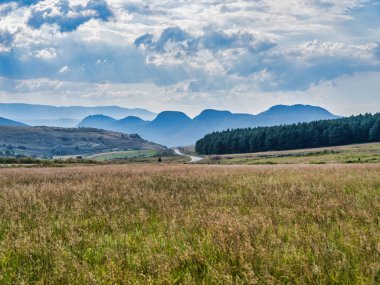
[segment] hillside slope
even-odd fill
[[[1,117],[0,118],[0,126],[26,126],[26,124],[19,122],[11,120]]]
[[[130,135],[103,130],[87,128],[63,128],[41,127],[22,127],[0,126],[0,155],[12,156],[21,155],[43,157],[50,157],[56,155],[84,155],[115,151],[143,149],[148,150],[161,150],[166,149],[162,146],[144,140],[137,135]]]

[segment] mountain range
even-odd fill
[[[290,106],[280,105],[274,106],[264,112],[255,115],[234,113],[209,109],[202,111],[198,116],[191,118],[184,113],[176,111],[165,111],[156,115],[148,110],[140,109],[128,109],[117,107],[59,107],[40,105],[18,104],[0,104],[0,126],[17,126],[36,125],[60,127],[86,127],[106,130],[130,134],[137,134],[147,140],[168,146],[191,145],[208,133],[229,129],[265,126],[269,126],[338,118],[339,117],[320,107],[305,105],[296,105]]]
[[[22,122],[32,126],[44,126],[67,127],[75,127],[84,117],[95,114],[102,114],[119,119],[129,116],[136,116],[146,120],[152,120],[158,115],[145,109],[133,108],[129,109],[116,106],[85,107],[79,106],[59,107],[55,106],[13,103],[0,103],[0,116],[13,120]]]
[[[166,111],[159,113],[155,119],[150,121],[144,120],[136,116],[129,116],[122,119],[117,119],[104,115],[92,115],[85,118],[78,124],[78,127],[86,127],[97,128],[127,133],[135,133],[150,141],[168,146],[191,145],[208,133],[229,129],[265,126],[270,126],[303,122],[307,122],[325,119],[335,119],[339,117],[320,107],[305,105],[296,105],[290,106],[278,105],[272,107],[268,110],[257,115],[245,114],[235,114],[228,111],[221,111],[209,109],[203,111],[197,116],[192,119],[184,113],[175,111]]]

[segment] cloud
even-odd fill
[[[14,34],[13,34],[6,30],[0,30],[0,53],[3,52],[8,52],[12,43],[14,38]]]
[[[155,43],[153,41],[154,35],[152,34],[147,33],[143,35],[142,35],[135,40],[134,43],[135,46],[138,47],[142,46],[151,48],[155,46]]]
[[[373,54],[374,44],[360,45],[349,45],[341,43],[325,42],[314,40],[275,54],[270,55],[268,61],[267,70],[272,73],[276,74],[277,79],[277,83],[275,87],[278,90],[306,90],[312,85],[325,80],[331,80],[343,75],[351,75],[355,73],[362,72],[380,71],[380,65],[374,59]]]
[[[111,19],[112,13],[107,3],[103,0],[90,0],[84,5],[71,4],[70,0],[58,0],[52,1],[48,0],[50,5],[42,2],[34,6],[31,10],[31,14],[27,22],[29,26],[38,29],[44,24],[49,24],[51,25],[56,24],[59,28],[61,32],[71,32],[77,29],[79,26],[92,19],[99,19],[103,21]]]
[[[175,50],[178,52],[179,50],[188,53],[193,49],[197,49],[197,39],[188,33],[184,31],[179,27],[170,27],[165,29],[157,40],[154,40],[154,35],[149,33],[144,34],[137,38],[133,44],[137,47],[143,47],[149,50],[154,51],[159,53],[170,52]]]
[[[147,4],[143,2],[141,3],[126,3],[123,7],[124,9],[128,11],[128,13],[138,15],[145,16],[150,15],[148,16],[155,15],[166,15],[167,13],[162,9],[153,5]]]
[[[374,49],[374,55],[378,58],[376,59],[380,60],[380,43],[378,43]]]
[[[217,51],[225,49],[236,48],[242,47],[243,48],[251,48],[254,39],[253,35],[246,33],[241,33],[227,34],[221,31],[212,31],[206,33],[202,38],[202,43],[205,48],[213,51]]]
[[[66,65],[67,66],[63,66],[59,71],[59,73],[63,73],[69,71],[69,67]]]
[[[227,33],[222,31],[215,31],[213,30],[204,32],[202,36],[194,36],[178,27],[171,27],[164,29],[159,38],[155,42],[154,35],[149,33],[142,35],[136,39],[134,43],[136,47],[144,47],[157,52],[169,52],[173,50],[173,46],[169,44],[175,44],[177,48],[182,50],[189,54],[193,54],[202,49],[206,49],[215,52],[228,49],[242,48],[255,52],[266,50],[273,48],[276,44],[273,40],[258,40],[252,33],[239,31]]]
[[[47,60],[51,60],[55,58],[57,55],[56,50],[53,48],[46,48],[39,50],[34,53],[35,57]]]
[[[10,3],[4,2],[6,3],[1,3],[0,6],[0,16],[3,17],[4,17],[14,10],[17,6],[18,5],[14,2],[8,2]]]
[[[198,74],[203,76],[195,79],[189,84],[188,89],[195,92],[218,90],[231,88],[236,84],[247,81],[247,76],[250,80],[255,79],[251,84],[256,88],[260,88],[265,91],[282,90],[305,90],[323,80],[330,80],[343,75],[359,72],[380,71],[380,65],[376,62],[373,54],[378,53],[376,44],[355,45],[342,43],[315,40],[288,47],[280,45],[276,40],[265,37],[259,38],[252,33],[241,31],[230,32],[216,31],[206,31],[202,34],[197,36],[191,34],[178,27],[165,28],[158,38],[151,34],[145,34],[135,40],[135,46],[143,48],[148,51],[149,61],[153,64],[164,65],[175,65],[187,63],[187,68],[202,68],[206,70],[213,70],[207,66],[219,66],[219,71],[208,74],[205,79],[203,72]],[[259,74],[266,74],[265,78],[256,75]],[[211,54],[203,53],[208,50]]]
[[[293,91],[298,90],[306,90],[311,86],[325,80],[330,80],[343,75],[349,75],[360,72],[380,71],[380,65],[373,55],[376,45],[372,44],[360,45],[349,45],[341,43],[329,42],[323,42],[316,40],[285,48],[279,46],[259,54],[254,52],[244,51],[236,55],[228,55],[229,60],[225,65],[227,74],[239,76],[243,82],[247,78],[251,78],[252,82],[252,86],[257,87],[264,91],[285,90]],[[266,74],[265,79],[257,75]]]
[[[42,0],[2,0],[2,3],[6,4],[7,3],[14,3],[20,6],[28,6],[33,5],[39,2],[44,1]]]
[[[263,105],[268,94],[285,94],[289,101],[292,93],[312,92],[313,88],[346,76],[358,78],[360,74],[376,73],[380,71],[379,22],[379,2],[372,0],[311,0],[299,1],[265,0],[256,1],[244,0],[189,1],[185,0],[46,0],[42,1],[1,1],[0,10],[0,77],[6,78],[8,83],[0,82],[0,95],[11,85],[10,81],[33,82],[32,86],[37,86],[38,79],[45,84],[43,91],[46,96],[55,94],[57,86],[65,86],[65,90],[60,93],[63,97],[70,92],[80,97],[107,101],[107,88],[115,94],[113,98],[123,98],[123,90],[137,94],[143,93],[152,106],[161,106],[158,102],[170,102],[172,107],[190,108],[190,104],[204,106],[202,102],[223,107],[223,102],[233,105],[235,101],[245,105],[249,102],[258,102]],[[24,90],[24,94],[34,94],[39,99],[37,88]],[[243,96],[262,96],[256,101],[245,101]],[[356,101],[351,91],[346,100]],[[80,86],[87,86],[81,90],[74,90]],[[88,93],[97,95],[86,97]],[[69,100],[76,100],[72,95]],[[148,92],[144,86],[149,86]]]
[[[183,80],[188,76],[185,70],[180,66],[173,68],[148,64],[144,54],[136,48],[126,46],[110,44],[100,41],[82,42],[78,42],[69,38],[63,38],[56,42],[56,47],[44,48],[42,50],[39,44],[27,48],[22,46],[15,46],[6,53],[0,53],[0,76],[16,79],[50,78],[53,80],[62,80],[80,82],[102,83],[106,82],[121,83],[126,83],[153,82],[158,85],[162,85],[173,84]],[[62,70],[63,66],[67,66],[70,68]]]

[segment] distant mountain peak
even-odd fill
[[[101,114],[93,114],[95,115],[90,115],[84,118],[87,119],[113,119],[112,117]]]
[[[78,127],[94,127],[102,129],[102,128],[106,129],[112,124],[116,123],[118,121],[117,120],[111,117],[100,114],[95,114],[97,115],[90,115],[84,118],[78,125]]]
[[[122,119],[118,121],[120,122],[125,123],[141,123],[145,122],[144,120],[138,117],[134,116],[129,116]]]
[[[163,120],[177,119],[182,120],[191,120],[191,118],[184,113],[183,112],[175,111],[164,111],[160,113],[159,113],[157,117],[155,118],[153,122]]]
[[[160,116],[164,116],[179,115],[188,117],[185,113],[180,111],[175,111],[169,110],[167,111],[163,111],[158,114],[158,118]]]
[[[227,115],[231,115],[232,113],[230,111],[226,110],[220,110],[210,109],[206,109],[202,111],[197,117],[203,116],[207,116],[222,115],[220,114]]]
[[[275,105],[269,108],[268,110],[289,109],[306,109],[310,108],[314,109],[325,110],[325,109],[319,106],[308,105],[306,104],[300,104],[288,105],[278,104],[280,105]]]
[[[292,116],[299,115],[304,115],[305,113],[312,114],[318,114],[326,116],[332,116],[330,117],[335,118],[339,117],[332,114],[332,113],[325,109],[321,107],[317,106],[298,104],[294,105],[276,105],[261,113],[258,115],[288,115]]]
[[[207,109],[203,110],[200,114],[200,115],[205,114],[209,114],[222,113],[226,113],[231,114],[231,112],[227,110],[222,110],[210,109]]]
[[[101,114],[96,114],[94,115],[90,115],[84,118],[83,121],[116,121],[116,119],[112,118],[112,117]]]

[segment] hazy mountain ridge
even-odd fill
[[[289,106],[283,105],[277,105],[270,108],[266,111],[258,114],[257,117],[258,117],[268,124],[273,125],[273,122],[277,123],[277,118],[280,117],[283,119],[282,124],[291,124],[299,122],[307,122],[326,119],[332,119],[339,118],[339,116],[334,115],[325,109],[317,106],[311,106],[298,104],[298,105]]]
[[[264,126],[269,126],[302,122],[307,122],[324,119],[334,119],[339,117],[320,107],[304,105],[295,105],[291,106],[277,105],[264,112],[257,115],[243,114],[235,114],[228,111],[221,111],[210,109],[204,110],[197,116],[192,119],[182,112],[170,111],[161,112],[153,121],[147,121],[139,120],[135,123],[128,117],[121,120],[116,120],[110,117],[99,115],[86,117],[78,126],[83,127],[103,128],[105,129],[129,133],[136,133],[144,138],[167,146],[188,145],[193,144],[206,134],[217,131],[240,128]]]
[[[38,126],[74,127],[86,116],[98,114],[103,114],[117,119],[121,119],[130,116],[134,116],[148,120],[152,120],[158,115],[145,109],[135,108],[128,109],[116,106],[82,107],[84,106],[63,106],[61,107],[45,105],[28,104],[18,103],[0,103],[0,116],[17,121],[23,122],[29,125]]]
[[[0,154],[8,156],[22,155],[29,156],[46,157],[66,155],[75,155],[92,154],[115,151],[140,149],[155,150],[165,150],[163,146],[147,141],[136,135],[130,135],[106,130],[87,128],[64,128],[46,127],[0,126]]]

